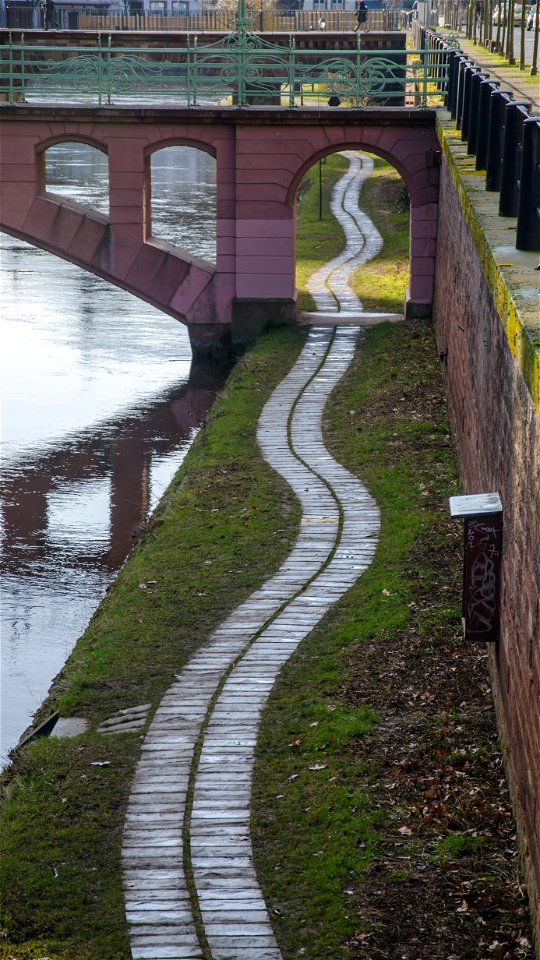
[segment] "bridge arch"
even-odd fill
[[[313,165],[321,159],[344,150],[355,150],[367,152],[387,161],[401,176],[409,196],[409,283],[406,295],[405,311],[410,315],[419,316],[430,315],[436,241],[436,216],[438,192],[438,168],[430,162],[434,149],[434,145],[427,146],[419,158],[417,150],[411,151],[409,142],[394,139],[394,132],[382,134],[369,128],[359,133],[352,130],[340,140],[323,146],[304,158],[292,177],[287,190],[287,205],[294,207],[298,189],[305,175]]]
[[[90,137],[68,135],[54,137],[36,146],[36,158],[38,170],[37,193],[56,202],[74,204],[76,209],[80,207],[93,212],[108,219],[109,211],[109,170],[107,145]],[[86,156],[81,156],[81,161],[86,160],[90,165],[91,157],[95,163],[96,156],[103,157],[106,161],[96,177],[95,170],[93,180],[84,179],[82,172],[78,183],[75,177],[73,182],[71,192],[64,188],[59,191],[55,189],[55,184],[50,182],[48,168],[48,158],[51,150],[66,148],[81,147],[86,148]],[[85,186],[85,197],[73,196],[79,186]],[[102,178],[106,176],[106,189],[103,188]]]
[[[418,175],[419,171],[410,167],[399,154],[386,149],[379,144],[372,144],[364,137],[360,139],[346,139],[342,142],[315,151],[313,155],[306,159],[295,173],[288,188],[287,195],[287,203],[292,206],[294,204],[298,188],[308,170],[319,160],[336,153],[347,150],[356,150],[376,155],[385,160],[396,169],[402,178],[407,188],[412,206],[421,205],[425,202],[424,195],[426,180],[424,170]],[[439,176],[435,177],[435,185]]]
[[[50,147],[65,143],[78,143],[87,145],[96,149],[105,154],[108,154],[108,147],[106,142],[87,135],[75,133],[63,133],[48,138],[37,143],[35,150],[37,155],[45,153]]]
[[[145,239],[151,241],[164,241],[173,245],[181,255],[200,257],[214,266],[216,262],[216,151],[213,145],[190,138],[170,138],[148,145],[145,150],[145,184],[144,199],[146,214]],[[183,169],[190,172],[186,179],[177,173]],[[161,226],[155,226],[158,219]]]
[[[304,117],[301,124],[292,120],[282,127],[258,126],[241,131],[249,142],[237,143],[237,154],[240,165],[236,184],[237,214],[245,223],[237,223],[238,246],[236,270],[241,299],[255,302],[257,295],[282,300],[296,296],[290,279],[295,269],[295,226],[294,199],[304,173],[320,158],[341,150],[362,149],[386,159],[401,175],[408,189],[410,198],[410,279],[406,299],[406,311],[409,316],[428,316],[431,312],[434,279],[439,170],[433,162],[439,147],[433,120],[412,112],[402,112],[397,119],[394,111],[352,112],[348,122],[344,123],[338,111],[310,124]]]
[[[398,109],[351,109],[308,111],[265,108],[236,109],[216,107],[165,109],[148,107],[108,111],[97,108],[25,106],[24,113],[10,107],[1,113],[0,228],[69,260],[131,292],[188,325],[192,345],[201,353],[224,343],[235,328],[247,324],[247,340],[268,320],[293,322],[296,314],[294,195],[304,172],[320,157],[341,149],[363,149],[387,159],[403,177],[411,198],[410,285],[407,297],[407,313],[418,316],[430,314],[433,294],[438,193],[438,170],[433,160],[439,150],[433,111]],[[217,252],[216,267],[149,238],[144,197],[149,156],[167,145],[191,144],[217,157]],[[87,142],[108,154],[110,211],[108,219],[40,192],[36,157],[53,142]]]

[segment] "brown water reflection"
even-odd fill
[[[170,390],[156,403],[132,412],[129,416],[107,422],[102,429],[73,439],[51,448],[28,464],[23,464],[0,483],[0,495],[3,517],[3,533],[1,553],[4,570],[16,570],[20,576],[32,572],[34,562],[43,560],[50,548],[49,528],[51,494],[67,484],[84,483],[108,476],[110,486],[108,526],[108,542],[94,542],[94,551],[88,552],[88,541],[82,536],[79,544],[71,545],[72,562],[89,564],[114,572],[126,558],[148,515],[151,504],[150,478],[153,458],[165,456],[189,445],[195,430],[202,422],[219,389],[223,386],[227,371],[224,365],[197,364],[192,366],[188,381]],[[81,535],[84,528],[84,516],[80,516]]]

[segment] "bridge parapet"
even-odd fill
[[[350,106],[358,108],[369,106],[442,105],[447,73],[448,52],[405,51],[405,34],[389,34],[322,37],[312,34],[263,36],[251,33],[200,36],[185,34],[172,43],[169,34],[163,40],[149,36],[145,46],[140,35],[126,47],[126,35],[96,34],[84,46],[78,33],[62,43],[62,35],[31,36],[4,31],[0,36],[0,98],[6,102],[86,102],[101,105],[172,103],[190,106],[225,103],[241,107],[268,102],[293,108]]]
[[[229,337],[242,344],[270,322],[295,322],[295,202],[297,188],[308,169],[323,156],[345,149],[359,149],[378,154],[394,165],[405,180],[411,202],[410,281],[406,308],[410,315],[430,315],[433,292],[439,172],[436,162],[438,143],[435,127],[435,111],[408,109],[289,110],[277,107],[255,108],[89,107],[16,105],[0,107],[0,229],[67,259],[130,291],[188,325],[195,353],[210,353],[225,348]],[[217,182],[216,265],[195,260],[182,250],[157,242],[149,232],[145,213],[148,194],[150,157],[154,151],[174,144],[195,146],[215,156]],[[109,218],[45,192],[39,158],[50,144],[76,140],[93,144],[107,154],[109,165]]]

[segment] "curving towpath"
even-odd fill
[[[133,960],[282,960],[254,869],[249,827],[252,771],[259,719],[279,670],[328,609],[348,590],[371,562],[377,543],[379,516],[377,507],[361,482],[336,462],[325,449],[321,431],[321,414],[329,395],[350,364],[361,327],[333,326],[313,327],[298,361],[267,402],[259,420],[257,437],[263,456],[290,484],[302,505],[301,529],[293,550],[276,574],[231,614],[177,677],[157,709],[144,740],[127,811],[123,848],[125,900]],[[346,228],[347,249],[314,280],[312,288],[318,308],[336,314],[342,304],[357,316],[362,306],[348,295],[348,275],[379,242],[367,223],[353,211]],[[340,218],[352,179],[366,176],[366,159],[351,155],[351,168],[336,188],[334,198]]]

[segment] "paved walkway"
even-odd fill
[[[163,698],[144,740],[127,813],[123,850],[126,908],[133,960],[281,960],[254,868],[249,828],[252,771],[259,719],[279,670],[330,607],[349,589],[371,561],[376,547],[380,519],[376,505],[361,483],[331,458],[323,443],[320,422],[325,402],[351,361],[361,328],[357,326],[312,327],[305,347],[293,369],[273,393],[260,418],[257,437],[263,456],[290,484],[301,503],[302,521],[295,547],[280,569],[217,629],[207,646],[194,656]],[[314,284],[313,293],[319,303],[335,314],[342,302],[359,314],[362,306],[348,294],[347,272],[379,244],[368,222],[351,213],[357,228],[347,225],[348,242],[358,242],[357,255],[334,261]],[[358,176],[365,161],[353,156],[348,174],[336,189],[338,207],[353,176]],[[362,236],[352,240],[356,228]]]
[[[530,78],[529,74],[524,75],[519,69],[519,65],[512,65],[508,64],[503,67],[498,66],[495,57],[479,52],[479,48],[475,45],[462,34],[458,33],[458,39],[462,51],[481,68],[482,72],[492,80],[500,80],[500,90],[511,91],[515,101],[526,102],[531,104],[530,116],[537,116],[540,111],[540,92],[538,76],[534,83],[526,82]],[[516,48],[516,57],[519,61],[519,48]]]

